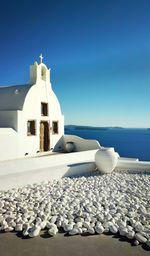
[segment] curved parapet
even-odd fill
[[[68,153],[67,152],[66,147],[67,143],[71,143],[73,144],[73,148],[72,152],[77,152],[91,150],[100,149],[101,147],[98,141],[94,140],[87,140],[77,136],[73,135],[65,135],[61,137],[61,138],[56,145],[54,149],[54,151],[60,151]]]

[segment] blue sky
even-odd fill
[[[29,76],[29,67],[35,60],[39,60],[38,56],[42,52],[44,57],[44,61],[51,69],[51,79],[54,90],[60,100],[65,119],[65,124],[74,124],[98,126],[148,127],[150,127],[150,0],[67,0],[31,1],[27,0],[17,1],[1,1],[0,16],[0,85],[17,84],[22,84],[28,82]]]

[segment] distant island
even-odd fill
[[[103,131],[111,129],[125,129],[122,127],[117,127],[119,126],[111,127],[99,127],[87,126],[73,125],[65,125],[65,129],[66,131],[71,130],[71,131],[76,130],[103,130]]]

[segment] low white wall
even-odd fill
[[[150,162],[142,161],[137,161],[136,159],[134,160],[127,158],[129,159],[120,158],[118,161],[117,165],[115,169],[120,170],[129,170],[144,171],[148,171],[146,170],[150,171]]]
[[[16,159],[18,155],[17,149],[18,141],[17,132],[14,130],[10,128],[0,128],[0,161],[8,160],[12,159]]]
[[[0,190],[4,190],[25,185],[48,180],[59,179],[65,176],[81,175],[91,171],[94,171],[96,167],[94,161],[95,154],[97,150],[90,150],[92,151],[87,151],[75,153],[65,154],[55,154],[47,156],[24,159],[21,159],[6,161],[0,163]]]
[[[49,180],[57,179],[61,179],[63,177],[71,177],[75,175],[85,175],[91,172],[95,171],[96,167],[95,162],[95,155],[98,150],[88,150],[88,151],[69,153],[53,154],[49,155],[30,158],[13,160],[0,162],[0,190],[6,190],[23,186],[30,184],[42,182]],[[150,171],[150,162],[142,162],[134,160],[123,158],[119,158],[116,168],[116,170],[138,170],[143,171],[141,170],[146,170]]]
[[[64,153],[58,154],[52,154],[44,156],[38,157],[26,158],[8,161],[0,162],[0,177],[3,175],[15,173],[19,173],[21,172],[35,170],[45,168],[53,167],[61,165],[65,165],[76,164],[86,162],[94,162],[95,154],[97,150],[90,150],[92,151],[77,152],[65,154]]]
[[[94,162],[90,162],[88,163],[83,163],[76,165],[62,165],[39,169],[29,171],[29,172],[23,171],[25,172],[16,173],[18,174],[14,173],[8,175],[4,175],[0,176],[0,190],[7,190],[12,188],[16,188],[24,186],[28,184],[31,184],[44,182],[50,180],[58,180],[64,177],[69,177],[81,175],[86,175],[95,170],[95,166]]]

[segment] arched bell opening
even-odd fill
[[[41,69],[41,79],[45,81],[46,81],[46,68],[42,66]]]

